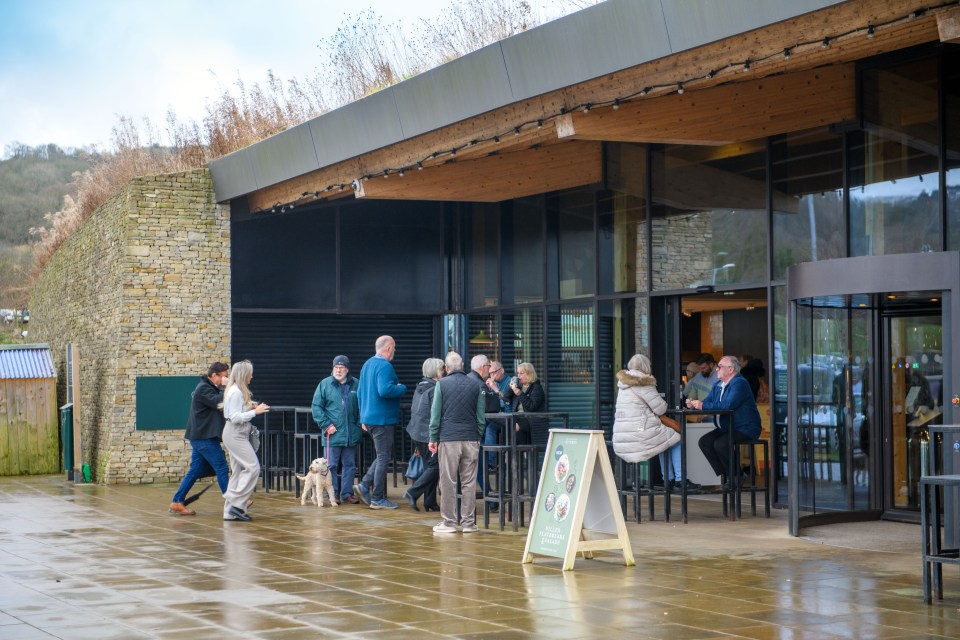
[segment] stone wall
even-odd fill
[[[112,485],[178,481],[189,462],[189,448],[182,439],[183,431],[136,431],[135,377],[201,375],[212,360],[230,361],[230,283],[229,208],[215,204],[209,171],[202,169],[180,173],[142,177],[129,182],[70,237],[45,266],[31,295],[31,339],[50,343],[58,373],[58,403],[65,403],[65,347],[74,344],[80,369],[75,424],[83,436],[79,462],[91,465],[96,481]]]

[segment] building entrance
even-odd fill
[[[788,445],[785,463],[789,486],[791,533],[796,536],[806,526],[875,518],[918,520],[918,485],[931,426],[955,422],[950,389],[958,388],[956,363],[960,344],[953,338],[960,313],[960,261],[956,252],[861,257],[799,264],[788,270],[787,336],[791,338],[784,349],[788,413],[785,422]]]
[[[883,342],[885,366],[884,442],[889,444],[881,454],[889,456],[890,462],[887,466],[892,480],[884,486],[884,517],[916,520],[919,516],[919,479],[923,468],[922,459],[928,453],[929,427],[943,424],[943,382],[942,317],[938,292],[934,294],[887,295],[883,320]]]

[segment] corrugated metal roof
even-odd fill
[[[23,379],[56,378],[56,372],[48,344],[35,344],[33,345],[0,345],[0,379]]]

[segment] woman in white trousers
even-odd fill
[[[238,520],[247,522],[253,520],[246,512],[247,503],[255,490],[261,468],[255,451],[250,443],[249,437],[253,427],[250,422],[256,416],[269,410],[269,406],[262,403],[254,404],[251,399],[249,385],[252,379],[253,367],[249,361],[245,360],[233,365],[225,391],[223,409],[226,420],[222,436],[223,443],[230,455],[230,478],[227,490],[224,494],[224,520]]]

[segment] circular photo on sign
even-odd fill
[[[554,509],[556,501],[556,495],[552,492],[546,496],[544,504],[545,511],[550,512]]]
[[[558,445],[555,450],[554,455],[555,459],[559,460],[563,455],[564,451],[564,449],[562,445]]]
[[[562,482],[565,478],[569,470],[569,458],[566,454],[560,456],[555,466],[555,480],[558,482]]]
[[[572,493],[574,487],[576,482],[576,474],[569,474],[566,481],[566,493]]]
[[[556,501],[554,514],[557,521],[563,521],[568,515],[570,507],[570,500],[569,496],[565,494],[562,494],[557,497]]]

